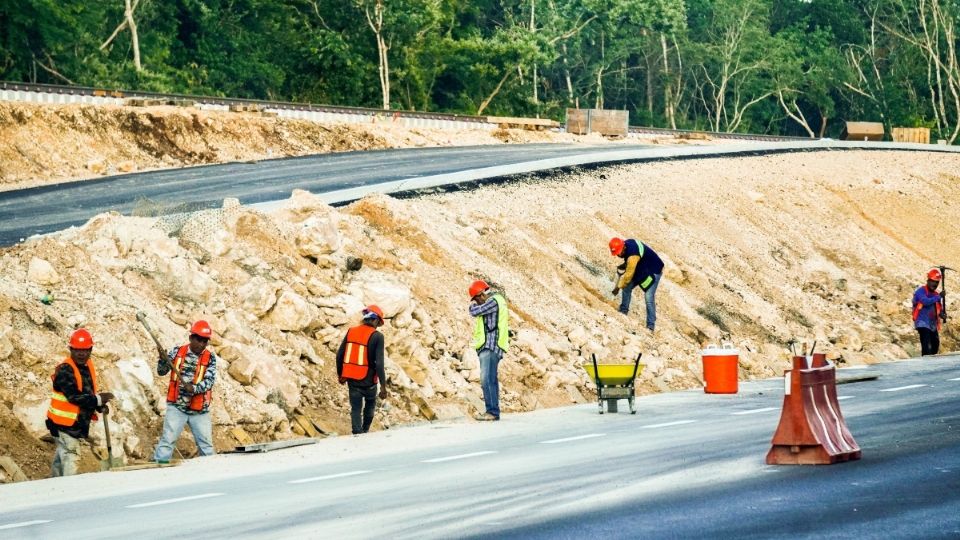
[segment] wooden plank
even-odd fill
[[[566,131],[572,134],[583,135],[588,134],[588,123],[587,110],[581,109],[566,109]]]
[[[896,142],[909,142],[925,144],[929,144],[930,138],[930,128],[917,128],[895,127],[891,131],[892,139]]]
[[[249,445],[254,443],[253,439],[250,436],[246,431],[242,428],[238,426],[231,429],[230,432],[232,436],[242,445]]]
[[[626,137],[628,133],[629,115],[628,111],[622,110],[576,109],[566,109],[566,128],[568,133],[579,134],[583,135],[593,133],[598,133],[606,136],[621,137]]]
[[[845,123],[845,128],[841,138],[844,140],[869,141],[882,141],[885,132],[883,124],[879,122],[859,122],[849,121]]]
[[[18,482],[27,481],[28,479],[19,466],[15,463],[11,457],[7,456],[0,456],[0,465],[6,472],[7,477],[14,482]]]
[[[559,127],[560,123],[551,119],[516,117],[506,117],[488,116],[487,121],[494,124],[521,127],[545,127],[550,128]]]
[[[295,415],[294,420],[305,432],[307,436],[312,437],[319,437],[320,433],[315,429],[311,420],[303,415]]]

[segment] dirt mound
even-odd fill
[[[322,124],[310,121],[263,116],[255,113],[236,113],[174,107],[137,107],[74,105],[35,105],[19,103],[0,103],[0,191],[122,173],[196,165],[346,151],[415,147],[544,142],[588,142],[594,144],[606,142],[601,136],[576,136],[558,133],[503,129],[452,130],[404,127],[382,119],[370,124]]]

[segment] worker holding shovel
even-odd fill
[[[912,303],[913,307],[912,316],[914,324],[919,336],[921,347],[921,356],[938,354],[940,344],[939,333],[942,322],[946,317],[944,306],[943,296],[937,290],[943,278],[941,269],[933,268],[927,274],[927,283],[916,290],[913,296]]]
[[[73,332],[69,341],[70,356],[57,366],[52,377],[53,384],[50,403],[47,414],[46,426],[56,441],[56,451],[52,464],[52,477],[76,475],[79,458],[80,440],[88,438],[90,423],[98,420],[97,412],[108,414],[107,404],[115,397],[111,392],[99,392],[96,369],[90,359],[94,342],[89,332],[82,328]]]
[[[154,461],[158,463],[169,463],[175,446],[185,426],[189,425],[201,457],[215,454],[212,438],[212,422],[209,410],[211,395],[217,372],[217,356],[207,348],[212,332],[210,325],[206,321],[200,320],[192,324],[188,343],[165,352],[154,335],[158,348],[159,358],[157,368],[158,375],[163,376],[169,373],[170,377],[167,394],[167,403],[162,434],[154,454]]]

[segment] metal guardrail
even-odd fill
[[[466,127],[494,129],[497,125],[484,116],[410,111],[399,111],[356,107],[324,105],[305,103],[183,94],[109,89],[103,88],[0,81],[0,100],[9,99],[4,92],[25,92],[43,95],[86,98],[77,101],[81,102],[122,104],[124,99],[133,98],[176,100],[187,100],[213,108],[226,108],[232,105],[257,105],[266,110],[274,110],[286,117],[318,120],[375,121],[379,119],[402,120],[404,124],[431,127]],[[767,141],[810,141],[810,138],[770,135],[730,133],[648,127],[630,126],[628,135],[664,135],[676,137],[704,137],[716,139]],[[63,103],[76,102],[69,99],[56,101],[39,99],[40,102],[58,102]]]
[[[762,141],[808,141],[819,140],[805,137],[734,133],[676,129],[631,126],[629,129],[630,135],[639,134],[666,135],[695,137],[698,136],[716,139],[747,140]]]

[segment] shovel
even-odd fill
[[[109,470],[115,467],[123,466],[123,462],[122,458],[114,458],[112,452],[112,448],[109,425],[108,413],[104,412],[103,415],[103,420],[105,431],[107,451],[107,460],[101,460],[100,466],[102,471],[105,470]]]

